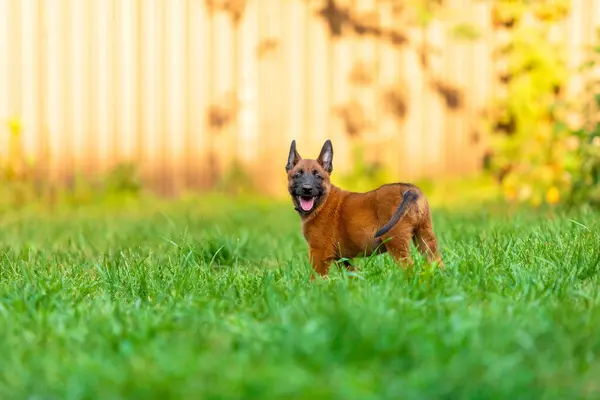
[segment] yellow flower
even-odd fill
[[[546,135],[540,130],[538,130],[534,135],[535,138],[538,143],[544,143],[547,139],[546,140]]]
[[[516,199],[517,195],[517,191],[514,185],[508,185],[505,187],[504,194],[506,199],[510,201],[512,201]]]
[[[19,118],[16,117],[12,118],[8,121],[8,127],[11,133],[15,135],[17,135],[21,132],[22,126],[21,120]]]
[[[531,198],[533,191],[530,185],[524,185],[519,191],[519,200],[521,201],[525,201]]]
[[[554,171],[552,166],[550,165],[545,165],[539,168],[539,179],[543,182],[549,183],[549,182],[553,181],[554,177]]]
[[[554,186],[550,188],[546,194],[546,202],[549,204],[553,205],[557,204],[560,200],[560,193],[558,189]]]
[[[563,170],[563,166],[557,162],[550,164],[552,170],[555,175],[555,176],[559,176]]]
[[[573,151],[577,150],[579,148],[580,142],[578,138],[574,136],[571,136],[566,139],[565,143],[568,150]]]

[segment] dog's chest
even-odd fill
[[[304,223],[302,229],[303,235],[307,242],[311,243],[323,241],[327,237],[333,236],[331,230],[327,230],[324,224]]]
[[[302,228],[303,235],[310,247],[317,248],[326,248],[339,240],[336,233],[336,224],[332,221],[312,221],[303,223]]]

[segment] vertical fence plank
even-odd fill
[[[432,81],[442,80],[441,72],[444,64],[447,60],[444,53],[438,54],[444,48],[446,36],[442,33],[449,28],[447,25],[439,21],[433,21],[430,26],[424,34],[429,53],[427,57],[428,68],[424,100],[422,142],[422,157],[421,161],[423,165],[422,172],[419,174],[427,178],[431,178],[444,173],[444,165],[446,157],[444,149],[452,139],[445,136],[444,131],[446,123],[446,107],[438,93],[431,89],[431,85]]]
[[[464,111],[462,109],[448,110],[446,129],[445,135],[447,139],[446,144],[447,158],[446,171],[454,175],[461,170],[465,156],[462,145],[464,143],[463,132],[464,126],[463,121]],[[464,69],[467,65],[465,62],[467,55],[461,43],[449,39],[446,43],[446,53],[450,56],[446,58],[445,69],[443,76],[444,81],[452,84],[454,88],[461,90],[465,89],[462,84],[464,75]],[[462,0],[451,0],[448,6],[457,9],[462,5]]]
[[[214,86],[210,106],[211,114],[208,118],[211,129],[209,133],[212,137],[213,146],[211,150],[217,166],[217,174],[220,175],[229,169],[236,153],[235,132],[235,125],[234,121],[237,117],[236,93],[234,91],[234,79],[236,68],[231,61],[234,53],[235,39],[235,32],[232,26],[232,16],[229,12],[222,10],[217,10],[212,13],[213,25],[212,39],[213,53],[211,60],[212,66],[211,84]]]
[[[304,135],[307,130],[306,109],[306,89],[307,83],[305,71],[307,63],[307,38],[306,31],[308,15],[308,6],[304,0],[293,0],[286,3],[288,9],[285,15],[286,21],[284,25],[284,40],[281,44],[281,49],[284,53],[284,65],[286,76],[286,88],[284,102],[287,113],[286,119],[287,143],[286,148],[293,139],[299,141],[298,145],[303,147],[307,144],[303,142]]]
[[[8,0],[0,0],[0,88],[5,88],[0,91],[0,166],[4,162],[7,155],[8,141],[8,134],[9,104],[9,90],[7,90],[10,78],[10,70],[9,66],[10,60],[9,45],[8,45],[10,30],[9,21],[11,17],[9,13]]]
[[[270,132],[272,145],[267,154],[269,162],[269,171],[273,176],[272,182],[282,182],[282,186],[275,185],[275,190],[279,187],[286,187],[285,181],[281,181],[277,178],[281,176],[281,157],[285,158],[286,153],[285,148],[288,143],[284,135],[284,112],[286,95],[284,83],[286,79],[286,72],[283,68],[284,64],[283,49],[277,49],[273,52],[272,67],[272,76],[274,81],[278,83],[272,91],[272,97],[271,104],[273,104],[272,126]],[[276,0],[271,0],[269,35],[275,42],[281,43],[283,38],[283,24],[288,22],[285,18],[283,2]]]
[[[191,127],[190,132],[190,144],[189,149],[191,162],[190,167],[194,172],[191,183],[192,187],[206,187],[210,185],[211,171],[208,162],[210,151],[210,143],[206,120],[206,113],[211,101],[211,80],[206,78],[211,76],[212,72],[211,59],[211,28],[210,17],[204,3],[190,0],[190,51],[190,58],[189,62],[190,80],[187,84],[190,88],[190,97],[189,110]]]
[[[356,97],[366,118],[366,129],[361,133],[363,142],[366,146],[365,159],[372,163],[377,161],[380,157],[381,151],[387,146],[381,141],[380,130],[381,126],[380,109],[378,105],[379,83],[380,41],[368,34],[363,34],[356,37],[354,51],[355,57],[351,72],[352,76],[352,84],[355,89]],[[355,17],[370,24],[378,26],[380,17],[377,11],[377,2],[373,0],[358,0],[355,7],[356,13]]]
[[[591,14],[590,13],[594,26],[597,27],[600,25],[600,2],[595,1],[597,2],[593,2],[593,10]],[[595,42],[596,40],[597,42],[598,37],[597,33],[593,38]]]
[[[85,74],[86,66],[85,19],[84,20],[86,2],[75,0],[68,3],[69,14],[67,18],[67,37],[68,47],[67,54],[68,60],[67,77],[65,77],[65,89],[67,93],[67,106],[65,112],[65,116],[70,126],[70,135],[67,141],[68,155],[71,160],[67,174],[76,174],[84,162],[85,156],[82,151],[85,146],[85,123],[87,110]]]
[[[85,116],[83,124],[83,148],[80,152],[81,154],[80,167],[85,177],[93,176],[103,172],[98,170],[96,163],[96,155],[95,138],[97,134],[95,123],[95,94],[97,81],[94,72],[94,63],[96,49],[93,45],[96,25],[95,5],[93,0],[84,2],[84,8],[80,17],[83,22],[82,32],[78,33],[84,37],[83,46],[81,50],[81,55],[85,60],[83,67],[83,78],[85,89],[82,100],[85,104]]]
[[[491,14],[491,6],[489,3],[473,3],[475,16],[474,21],[477,21],[477,27],[483,36],[472,45],[473,57],[471,65],[472,71],[469,75],[470,77],[469,85],[465,95],[466,101],[472,101],[473,106],[468,117],[470,122],[471,129],[470,138],[475,156],[470,159],[469,171],[478,171],[482,166],[482,159],[488,143],[486,137],[482,119],[486,107],[488,103],[492,98],[493,86],[495,79],[493,72],[493,59],[492,61],[493,49],[489,33],[492,29],[490,19],[485,17]]]
[[[60,75],[60,84],[59,88],[61,95],[62,102],[60,106],[62,127],[58,149],[59,156],[57,161],[59,165],[57,180],[63,176],[68,179],[67,183],[72,184],[73,172],[74,167],[73,160],[74,156],[73,137],[74,132],[73,127],[73,112],[71,111],[73,100],[71,90],[70,80],[73,75],[73,67],[71,63],[73,47],[71,43],[71,24],[73,19],[72,4],[73,0],[62,0],[60,6],[60,67],[59,71]]]
[[[160,0],[147,0],[142,7],[142,35],[141,39],[142,49],[142,63],[144,67],[141,72],[143,76],[140,89],[144,106],[143,110],[142,129],[144,133],[144,154],[142,166],[143,177],[157,185],[156,169],[161,168],[162,156],[161,147],[162,123],[161,95],[162,81],[161,76],[162,72],[161,63],[162,50],[161,29]]]
[[[247,1],[243,19],[240,22],[240,44],[237,50],[239,63],[238,68],[238,99],[240,108],[238,114],[239,122],[238,126],[239,154],[242,161],[246,163],[256,163],[260,144],[259,136],[263,131],[258,127],[259,119],[259,99],[260,93],[259,64],[262,51],[259,33],[259,0]],[[267,55],[270,50],[266,48]]]
[[[183,11],[182,22],[184,25],[183,35],[184,35],[183,51],[185,52],[185,58],[183,67],[186,75],[183,78],[185,102],[184,121],[185,130],[183,133],[183,140],[184,146],[182,158],[184,181],[184,189],[188,189],[196,184],[196,180],[193,175],[194,167],[194,151],[193,102],[194,96],[193,92],[195,88],[193,84],[193,62],[194,42],[192,37],[193,25],[193,9],[192,0],[185,0],[183,6]]]
[[[89,52],[90,62],[90,71],[92,88],[89,95],[90,109],[89,139],[88,143],[91,148],[87,155],[88,161],[95,169],[102,170],[104,165],[101,162],[103,144],[107,135],[109,134],[109,117],[107,100],[109,91],[109,83],[107,70],[105,61],[108,56],[108,41],[106,37],[106,33],[108,29],[107,11],[108,3],[103,0],[91,0],[90,8],[92,17],[90,37],[90,49],[94,50]]]
[[[114,1],[95,0],[95,8],[97,13],[96,28],[94,40],[96,51],[93,71],[96,84],[94,88],[95,94],[96,112],[94,118],[97,135],[95,138],[96,152],[95,162],[100,170],[105,170],[109,167],[113,146],[113,140],[116,122],[114,109],[115,91],[115,82],[113,60],[114,30],[113,26]]]
[[[136,16],[136,0],[118,0],[115,11],[115,22],[119,36],[115,49],[116,65],[115,84],[119,89],[116,106],[116,118],[118,122],[115,127],[116,134],[114,147],[116,156],[119,162],[131,162],[135,156],[137,143],[136,132],[137,127],[136,110],[139,106],[137,95],[137,81],[136,77],[141,71],[137,55],[136,46],[138,42],[137,36],[139,31]]]
[[[396,179],[404,179],[404,173],[401,162],[403,154],[402,134],[407,112],[411,105],[408,92],[402,80],[401,71],[401,48],[389,42],[381,43],[378,61],[378,92],[377,97],[379,112],[379,132],[383,142],[387,144],[381,150],[382,154],[388,162],[384,167],[390,171]],[[390,2],[379,6],[379,18],[382,29],[387,30],[403,30],[396,23],[396,19],[393,13],[394,4]]]
[[[348,139],[351,135],[347,128],[346,120],[350,98],[351,91],[349,85],[349,80],[353,65],[353,46],[352,39],[342,36],[338,36],[332,39],[331,48],[332,55],[330,75],[331,87],[330,131],[329,135],[334,145],[336,169],[335,177],[345,174],[351,169],[351,160],[352,150]]]
[[[37,142],[36,138],[40,129],[40,125],[37,96],[39,96],[39,77],[36,72],[36,68],[39,63],[38,35],[37,30],[40,29],[40,24],[37,20],[38,15],[36,8],[36,2],[33,0],[23,0],[21,3],[21,20],[18,22],[21,28],[20,33],[22,39],[21,66],[21,116],[23,128],[21,140],[22,149],[26,158],[30,160],[37,151]]]
[[[44,134],[47,140],[42,143],[46,146],[44,152],[44,164],[42,173],[46,172],[50,179],[54,178],[54,174],[57,166],[56,162],[58,149],[58,141],[61,127],[60,120],[59,87],[58,83],[59,75],[59,42],[60,38],[59,31],[58,9],[59,4],[59,0],[49,0],[45,2],[44,15],[44,24],[46,32],[46,40],[44,44],[44,70],[42,73],[45,77],[41,95],[49,100],[43,114],[43,119],[45,123],[44,130]]]
[[[309,4],[306,33],[307,37],[307,53],[304,62],[306,67],[307,81],[307,92],[305,98],[308,124],[306,130],[302,148],[306,149],[306,157],[316,158],[323,143],[329,134],[329,120],[331,116],[330,87],[329,81],[331,74],[331,51],[329,31],[325,22],[322,18],[316,16],[317,10]]]
[[[402,68],[402,76],[408,91],[409,111],[402,134],[402,163],[403,179],[410,180],[420,176],[422,168],[421,155],[423,150],[422,145],[423,121],[428,117],[425,113],[424,94],[427,89],[417,50],[414,46],[420,44],[415,42],[415,38],[421,39],[421,33],[415,29],[410,29],[411,47],[403,49],[401,62]]]
[[[25,124],[23,112],[23,70],[24,64],[22,46],[23,38],[20,24],[23,11],[19,0],[9,0],[7,13],[9,17],[7,22],[8,34],[7,53],[8,51],[8,79],[6,88],[8,95],[8,116],[7,121],[2,121],[6,128],[9,128],[8,121],[19,121],[22,127]],[[5,141],[6,151],[6,156],[10,157],[13,151],[10,145],[15,142],[11,138],[12,132],[8,131]]]
[[[282,126],[282,114],[284,110],[282,94],[282,87],[284,74],[282,70],[283,62],[281,46],[286,45],[282,43],[281,22],[287,16],[281,13],[280,4],[277,0],[260,0],[258,15],[261,22],[258,32],[258,41],[253,45],[255,56],[259,66],[260,85],[259,90],[259,133],[261,140],[261,145],[259,149],[259,158],[263,161],[258,165],[260,174],[275,182],[281,174],[281,167],[285,154],[284,134]]]
[[[8,0],[8,13],[9,17],[7,22],[8,32],[8,45],[7,47],[9,64],[8,62],[9,72],[8,88],[9,98],[9,118],[22,118],[22,90],[21,86],[22,80],[22,38],[20,26],[21,16],[20,0]]]
[[[164,133],[165,137],[166,165],[169,170],[169,192],[180,192],[184,185],[183,168],[184,153],[186,124],[186,84],[183,80],[186,76],[186,52],[185,33],[186,9],[184,0],[170,0],[168,5],[165,9],[166,15],[166,61],[165,80],[168,84],[166,88],[166,101],[165,105],[166,119],[166,129]]]

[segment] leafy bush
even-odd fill
[[[243,164],[236,159],[229,168],[220,176],[215,185],[215,189],[219,192],[235,195],[240,195],[254,193],[258,192],[258,191],[251,176],[246,171]]]
[[[77,171],[73,171],[72,178],[59,181],[49,181],[39,174],[39,159],[35,161],[28,158],[24,150],[22,141],[23,121],[17,117],[13,117],[4,123],[5,130],[0,130],[0,133],[8,132],[8,149],[7,156],[0,159],[0,208],[12,209],[21,207],[27,204],[38,203],[47,205],[53,204],[60,198],[74,206],[90,203],[96,201],[101,197],[135,197],[140,193],[142,186],[138,176],[136,166],[131,164],[119,164],[105,174],[99,182],[92,180],[87,176]]]
[[[497,50],[508,66],[507,70],[498,76],[506,90],[506,95],[496,101],[491,110],[492,145],[494,150],[492,166],[503,189],[505,199],[509,201],[526,202],[536,206],[544,203],[554,205],[560,202],[587,202],[600,200],[599,170],[600,140],[600,128],[597,123],[590,124],[590,108],[597,107],[600,96],[600,89],[597,84],[589,87],[591,96],[582,96],[575,102],[565,99],[565,89],[570,79],[564,44],[553,39],[551,29],[554,24],[562,22],[568,12],[568,2],[562,0],[548,1],[532,6],[524,1],[501,0],[494,4],[493,19],[496,26],[509,32],[509,41]],[[580,124],[571,122],[587,108],[584,118],[585,122]],[[595,61],[587,64],[588,68],[595,66]]]
[[[600,120],[599,116],[600,106],[600,79],[596,78],[588,81],[587,89],[579,102],[571,106],[574,113],[579,113],[585,117],[581,127],[571,130],[570,143],[578,162],[573,164],[571,172],[573,176],[573,183],[571,197],[571,203],[578,203],[586,202],[595,205],[600,205]],[[600,61],[600,46],[594,49],[591,59],[584,66],[583,71],[592,71],[598,67]],[[598,32],[598,43],[600,43],[600,32]]]
[[[356,143],[353,148],[352,152],[353,156],[353,160],[352,169],[347,173],[339,176],[333,175],[333,181],[339,180],[339,184],[346,189],[358,191],[366,191],[371,190],[379,186],[393,181],[393,177],[389,168],[385,168],[383,165],[367,161],[365,155],[366,150],[364,145],[360,143]]]
[[[3,124],[8,135],[8,151],[5,158],[0,158],[0,205],[10,205],[11,208],[17,208],[27,203],[36,196],[36,191],[33,184],[34,178],[34,162],[26,157],[22,145],[22,121],[16,117],[12,117]]]
[[[140,182],[137,169],[135,165],[130,163],[120,163],[108,173],[106,177],[105,190],[110,193],[117,193],[137,195],[141,189],[141,182]]]

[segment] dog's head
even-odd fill
[[[333,152],[331,141],[327,140],[323,146],[319,156],[316,160],[310,159],[302,159],[296,149],[295,139],[291,144],[286,170],[288,175],[288,189],[294,203],[296,210],[303,216],[307,216],[315,210],[324,202],[331,188],[330,178],[333,168],[332,162]]]

